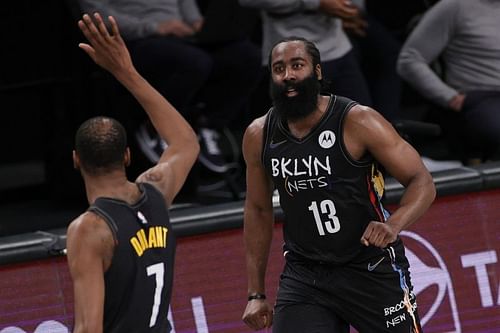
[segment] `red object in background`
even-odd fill
[[[425,332],[500,332],[500,207],[500,190],[494,190],[439,198],[421,220],[402,233],[411,265],[412,278],[417,294],[419,310]],[[180,238],[178,244],[175,279],[171,318],[176,332],[250,332],[240,320],[246,303],[246,274],[242,230],[238,229]],[[71,286],[65,258],[56,258],[0,267],[0,333],[9,326],[10,332],[61,333],[71,331],[73,302]],[[284,262],[281,253],[281,224],[277,224],[268,268],[267,293],[271,303],[275,298],[277,283]],[[388,325],[395,324],[394,318],[387,316]]]

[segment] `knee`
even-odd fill
[[[210,55],[200,50],[196,50],[196,52],[193,52],[190,56],[185,58],[185,62],[183,64],[182,72],[183,72],[193,80],[200,82],[204,82],[208,80],[213,67],[213,61]]]

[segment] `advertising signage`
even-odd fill
[[[419,313],[425,332],[500,332],[500,204],[500,190],[495,190],[442,197],[437,200],[423,218],[401,234],[411,266],[412,278],[417,296]],[[178,244],[173,299],[169,315],[174,327],[174,332],[251,332],[240,320],[246,303],[246,277],[242,230],[234,229],[200,235],[180,238]],[[8,265],[0,267],[0,333],[62,333],[71,331],[73,320],[73,303],[71,283],[65,257]],[[275,297],[278,280],[284,261],[281,251],[281,223],[276,223],[267,277],[267,293],[271,302]],[[394,326],[407,319],[403,317],[394,317],[388,308],[387,313],[387,326]]]

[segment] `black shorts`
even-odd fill
[[[273,333],[340,333],[349,333],[349,324],[361,333],[400,332],[404,333],[415,332],[422,332],[417,311],[417,305],[408,270],[409,264],[405,256],[403,242],[399,239],[386,249],[380,251],[380,255],[366,260],[355,261],[342,265],[320,264],[302,259],[291,253],[287,253],[285,267],[280,279],[273,324]]]

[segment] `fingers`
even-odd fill
[[[94,47],[98,44],[103,44],[104,40],[91,18],[88,14],[84,14],[82,18],[83,19],[78,22],[78,24],[81,30],[85,36]]]
[[[89,45],[85,43],[80,43],[78,46],[84,51],[95,61],[95,50]]]
[[[100,35],[103,39],[109,39],[110,37],[109,33],[106,27],[102,18],[99,13],[94,13],[94,17],[96,22],[97,29]]]
[[[264,320],[265,320],[264,322],[265,328],[270,328],[272,326],[273,320],[273,313],[269,313],[265,315],[264,316]]]
[[[105,24],[103,19],[98,12],[93,14],[94,21],[91,16],[87,14],[84,14],[81,20],[78,22],[78,26],[85,36],[94,47],[97,45],[104,45],[108,43],[112,39]],[[118,35],[118,28],[115,20],[113,19],[112,23],[112,27],[113,35]]]
[[[245,324],[249,327],[254,330],[260,330],[264,328],[268,328],[271,327],[273,320],[273,315],[272,310],[270,310],[266,304],[262,304],[258,306],[252,303],[249,303],[242,318]]]
[[[372,221],[367,227],[360,240],[361,243],[366,246],[372,245],[377,247],[384,248],[391,242],[395,241],[397,234],[395,234],[389,226],[384,223],[378,222],[374,222]]]
[[[111,29],[112,35],[116,37],[121,38],[120,35],[119,29],[115,19],[113,16],[109,16],[108,19],[111,25]]]

